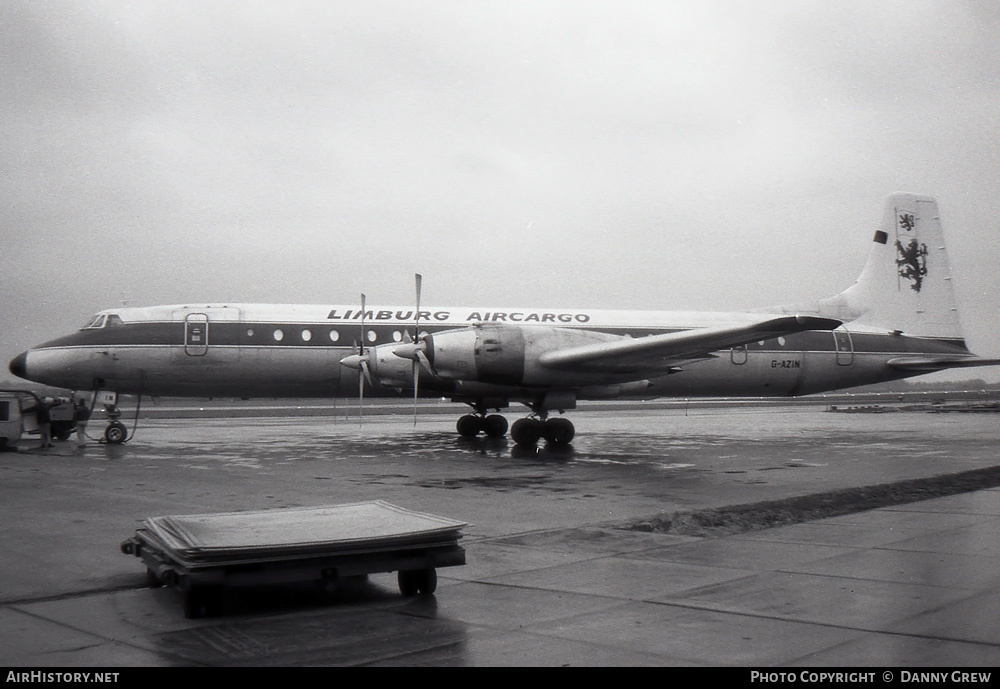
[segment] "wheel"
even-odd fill
[[[206,609],[204,592],[196,588],[192,588],[184,592],[184,617],[190,619],[196,619],[204,617],[207,611]]]
[[[524,418],[515,421],[511,428],[511,436],[515,443],[523,445],[532,445],[536,443],[542,435],[543,425],[541,421],[531,418]]]
[[[506,433],[508,429],[508,423],[506,418],[500,415],[494,414],[486,417],[484,421],[484,430],[487,436],[495,438],[503,437]]]
[[[428,568],[418,572],[418,588],[420,593],[424,595],[431,595],[436,591],[437,579],[436,569],[432,568]]]
[[[195,587],[184,592],[184,616],[189,619],[218,616],[223,610],[223,593],[221,587],[211,586]]]
[[[468,414],[459,418],[456,427],[459,434],[464,437],[475,437],[483,428],[483,422],[482,418],[472,414]]]
[[[437,584],[437,578],[436,569],[431,568],[420,570],[400,570],[398,573],[398,580],[400,591],[404,597],[412,597],[418,594],[429,595],[435,592]]]
[[[420,589],[417,577],[420,571],[414,570],[399,570],[397,577],[398,583],[401,594],[405,597],[411,597],[416,596]]]
[[[108,443],[115,444],[120,444],[124,442],[127,437],[127,429],[123,423],[116,421],[112,421],[107,427],[104,434],[105,439]]]
[[[562,418],[552,418],[545,422],[543,434],[547,441],[554,445],[564,445],[569,443],[575,435],[575,429],[572,423],[568,419]]]

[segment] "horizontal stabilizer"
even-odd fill
[[[712,352],[742,345],[747,343],[810,330],[832,330],[843,324],[839,320],[809,316],[783,316],[766,318],[736,326],[697,328],[659,335],[590,344],[545,352],[539,358],[539,364],[551,368],[597,371],[657,371],[691,361],[710,357]]]
[[[918,371],[929,372],[954,368],[959,368],[1000,365],[1000,359],[986,359],[977,357],[929,356],[910,356],[890,359],[886,362],[889,367],[905,371]]]

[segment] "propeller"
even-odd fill
[[[414,361],[414,367],[418,362],[424,370],[431,376],[436,376],[437,374],[426,354],[427,346],[427,341],[426,339],[419,342],[404,344],[395,347],[392,351],[397,356],[410,359]]]
[[[420,367],[424,368],[429,375],[437,376],[426,354],[427,342],[421,339],[419,328],[421,317],[420,309],[422,288],[422,275],[418,273],[415,276],[415,314],[412,337],[408,330],[404,330],[404,343],[392,349],[393,353],[403,358],[408,358],[413,361],[411,368],[413,381],[414,425],[416,425],[417,409],[419,394]],[[374,388],[374,384],[371,372],[371,353],[365,350],[365,323],[366,295],[361,293],[361,337],[358,344],[358,353],[342,358],[341,365],[359,371],[358,381],[359,415],[359,426],[363,415],[364,385],[365,379]]]
[[[415,274],[416,300],[416,314],[413,337],[409,338],[409,333],[406,334],[406,343],[393,349],[394,354],[403,358],[413,359],[414,395],[416,400],[419,372],[418,363],[432,376],[437,375],[426,355],[426,340],[421,340],[419,333],[420,309],[422,278],[421,274]]]
[[[363,417],[364,385],[366,379],[373,388],[374,384],[371,374],[369,363],[369,354],[365,352],[365,322],[366,298],[365,294],[361,292],[361,314],[360,325],[361,329],[358,347],[358,354],[345,357],[340,361],[343,366],[359,371],[358,381],[359,389],[358,395],[359,399],[359,426]]]
[[[418,346],[420,345],[419,324],[421,314],[420,309],[422,286],[422,275],[416,272],[415,277],[415,312],[414,329],[412,342]],[[416,426],[417,414],[417,406],[419,390],[419,368],[415,359],[412,365],[414,405],[413,404],[414,420],[414,426]]]

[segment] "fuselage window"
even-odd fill
[[[280,341],[282,340],[284,335],[282,330],[280,329],[275,329],[273,335],[275,341]]]
[[[301,331],[301,337],[303,341],[307,342],[311,340],[312,336],[311,330],[305,329]]]
[[[332,329],[329,334],[330,340],[334,342],[338,341],[339,339],[339,333],[336,329]]]
[[[394,341],[399,342],[402,340],[402,334],[398,330],[393,332],[393,337]]]
[[[247,336],[249,337],[253,337],[254,333],[254,331],[252,328],[248,328],[246,332]]]
[[[369,342],[375,342],[377,338],[377,333],[373,330],[369,330],[367,333],[367,338]]]
[[[777,339],[779,345],[784,346],[785,346],[786,342],[786,341],[785,337],[781,336],[780,335]]]

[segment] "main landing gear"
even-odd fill
[[[558,446],[570,444],[575,435],[575,428],[568,419],[560,417],[548,418],[545,410],[533,408],[533,413],[527,418],[517,419],[510,428],[511,439],[518,445],[534,445],[543,438],[551,445]],[[456,427],[461,437],[472,438],[482,433],[491,438],[499,438],[504,436],[508,429],[508,423],[505,417],[498,414],[487,414],[486,409],[475,406],[476,412],[459,417]]]
[[[477,436],[480,432],[485,433],[488,437],[497,438],[503,437],[508,429],[508,422],[506,418],[498,414],[487,414],[480,412],[461,416],[457,423],[457,431],[461,436],[469,438]]]
[[[568,419],[560,417],[552,418],[545,418],[534,415],[516,421],[511,428],[511,437],[518,445],[535,445],[542,437],[550,444],[556,446],[566,445],[570,443],[575,435],[575,429],[573,425]]]

